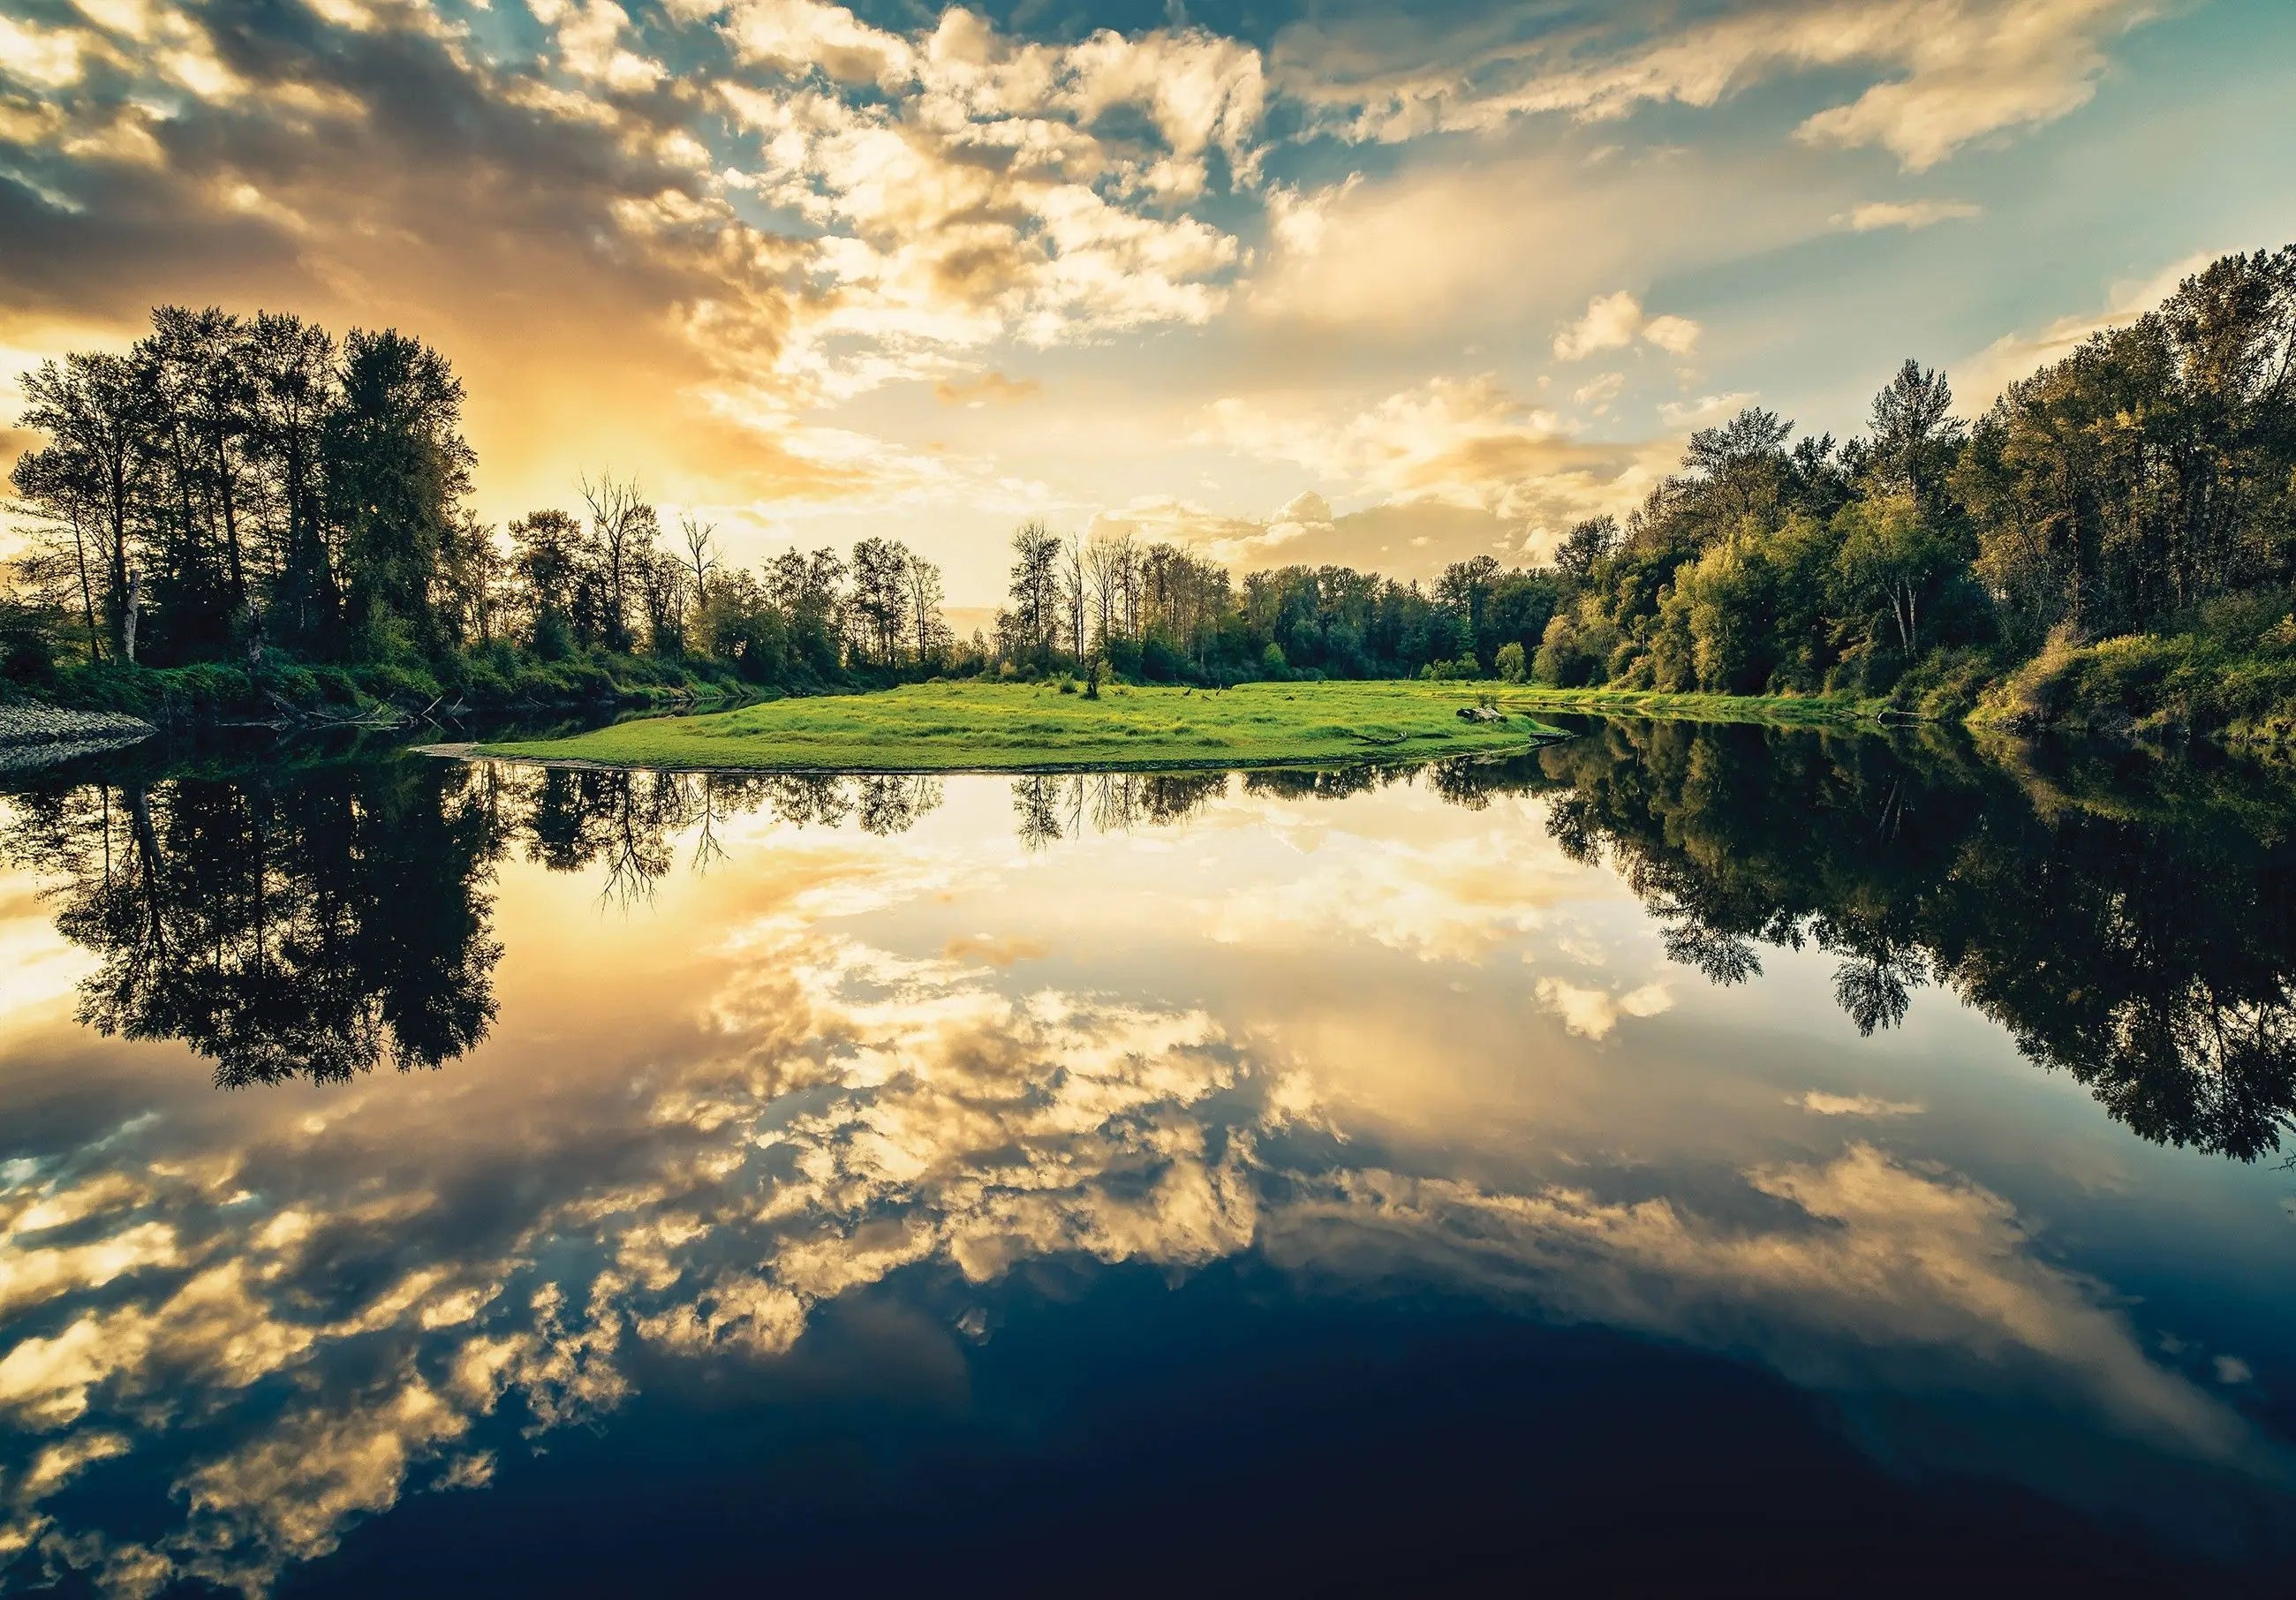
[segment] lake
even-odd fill
[[[1948,737],[1590,721],[1545,751],[1410,770],[1140,776],[719,778],[458,763],[410,752],[114,761],[13,782],[0,833],[0,1588],[109,1593],[489,1594],[570,1589],[1303,1593],[2288,1593],[2296,1499],[2296,786],[2234,761],[1973,748]]]

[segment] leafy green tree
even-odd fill
[[[435,650],[443,639],[432,596],[432,579],[454,525],[455,505],[469,492],[474,455],[460,433],[463,387],[443,355],[393,330],[372,332],[354,329],[345,341],[341,403],[328,418],[322,441],[330,510],[340,529],[347,623],[364,654],[388,656],[406,643],[419,650]]]

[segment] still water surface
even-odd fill
[[[457,765],[416,755],[61,774],[5,797],[0,829],[0,1589],[362,1594],[911,1588],[1012,1593],[1460,1592],[2278,1594],[2296,1587],[2296,1177],[2284,1167],[2296,1071],[2296,808],[2286,780],[2227,766],[1982,758],[1956,744],[1673,725],[1603,724],[1529,758],[1382,774],[761,781]]]

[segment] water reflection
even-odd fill
[[[2232,1282],[2266,1284],[2271,1251],[2187,1207],[2192,1175],[2259,1176],[2214,1161],[2146,1187],[1990,1081],[1975,1102],[2030,1161],[1997,1162],[1928,1108],[1949,1083],[1810,1085],[1816,1071],[1854,1071],[1855,1032],[1791,1071],[1756,983],[1682,988],[1642,942],[1741,980],[1818,947],[1860,1028],[1904,1019],[1919,983],[1944,982],[1998,1017],[2038,1060],[2182,1075],[2210,1148],[2228,1150],[2218,1075],[2283,1124],[2286,988],[2286,850],[2240,775],[2173,774],[2162,784],[2002,767],[1960,750],[1710,730],[1617,727],[1523,760],[1403,772],[924,780],[718,779],[388,761],[292,774],[65,786],[15,800],[8,849],[50,874],[45,916],[94,963],[74,981],[87,1019],[137,1040],[178,1039],[265,1095],[185,1093],[179,1051],[122,1054],[25,1005],[0,1038],[0,1561],[11,1585],[74,1574],[119,1595],[189,1579],[263,1591],[411,1496],[486,1489],[586,1423],[641,1437],[666,1367],[747,1369],[786,1360],[844,1306],[896,1303],[912,1336],[958,1366],[1018,1318],[1129,1265],[1175,1281],[1259,1263],[1292,1293],[1450,1295],[1727,1360],[1827,1400],[1848,1435],[1912,1469],[2018,1484],[2085,1509],[2246,1539],[2281,1514],[2290,1473],[2284,1432],[2241,1385],[2288,1367],[2268,1316],[2231,1321],[2183,1299],[2137,1309],[2101,1272],[2037,1231],[2108,1181],[2187,1247],[2204,1234]],[[2084,1031],[2083,927],[2152,1015],[2256,1010],[2267,1065],[2229,1066],[2213,1032]],[[2090,922],[2052,929],[2021,862]],[[463,1050],[455,1070],[403,1081],[359,1069],[437,1063]],[[1231,1349],[1245,1320],[1168,1334]]]
[[[1763,949],[1813,948],[1836,956],[1833,997],[1863,1034],[1901,1024],[1920,989],[1941,984],[2003,1024],[2031,1061],[2077,1078],[2112,1114],[2148,1139],[2251,1161],[2277,1151],[2296,1123],[2296,857],[2282,784],[2266,773],[2178,764],[2046,771],[1942,738],[1888,740],[1677,724],[1601,723],[1578,740],[1516,759],[1323,771],[1028,775],[1011,780],[1013,831],[1025,849],[1185,822],[1231,791],[1288,801],[1333,800],[1406,784],[1472,812],[1507,794],[1546,798],[1546,830],[1571,860],[1612,863],[1659,924],[1670,958],[1720,985],[1759,977]],[[446,764],[400,758],[209,777],[78,784],[17,795],[0,849],[52,882],[57,928],[103,958],[82,985],[82,1020],[107,1034],[183,1040],[216,1063],[219,1085],[340,1079],[381,1063],[434,1067],[468,1050],[495,1018],[488,882],[506,852],[561,874],[601,870],[600,898],[626,906],[646,898],[680,865],[702,872],[724,857],[726,819],[761,813],[791,825],[901,834],[944,802],[940,780],[906,775],[704,775]]]
[[[2007,1027],[2027,1057],[2079,1079],[2111,1113],[2146,1138],[2250,1160],[2278,1150],[2296,1120],[2296,848],[2285,785],[2253,769],[2142,762],[2055,769],[1986,759],[1954,743],[1784,736],[1682,726],[1615,724],[1541,756],[1542,781],[1561,790],[1547,827],[1574,858],[1595,861],[1606,849],[1664,930],[1669,953],[1717,983],[1740,983],[1761,972],[1760,947],[1815,948],[1837,956],[1835,999],[1865,1034],[1901,1022],[1921,987],[1942,983]]]
[[[52,899],[58,931],[101,958],[81,986],[80,1021],[107,1036],[182,1040],[215,1063],[217,1084],[232,1087],[299,1076],[337,1081],[378,1064],[434,1067],[462,1054],[482,1036],[496,1013],[488,980],[497,956],[484,887],[498,831],[471,778],[413,762],[384,761],[239,776],[93,784],[16,795],[4,843],[8,858],[58,882]]]

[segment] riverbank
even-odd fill
[[[521,759],[675,769],[916,772],[1220,767],[1392,761],[1523,749],[1562,733],[1504,702],[1496,710],[1479,706],[1491,685],[1399,683],[1247,684],[1222,691],[1111,685],[1096,699],[1054,685],[966,682],[912,685],[873,693],[784,700],[710,715],[645,718],[561,739],[474,744],[468,753]]]
[[[734,703],[761,692],[722,667],[654,657],[587,653],[553,661],[500,649],[421,664],[312,664],[274,659],[256,672],[217,661],[153,669],[108,662],[65,667],[43,682],[14,685],[15,698],[0,704],[0,713],[37,718],[82,716],[129,718],[150,732],[239,728],[290,730],[348,725],[384,726],[463,717],[596,707],[670,710]]]
[[[143,719],[111,712],[94,712],[36,703],[0,703],[0,775],[45,768],[82,756],[99,754],[128,747],[152,737],[159,729]]]

